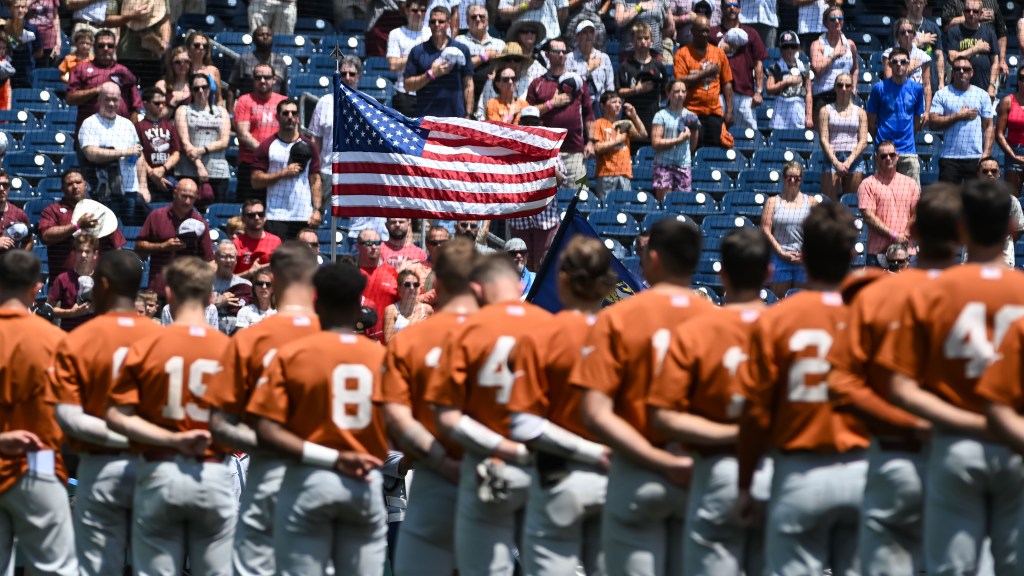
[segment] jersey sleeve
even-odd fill
[[[1024,322],[1018,320],[1012,326],[1004,338],[994,361],[983,373],[976,386],[975,392],[990,401],[1011,406],[1020,411],[1022,395],[1021,385],[1024,363],[1022,356],[1024,352]]]
[[[57,404],[82,405],[79,384],[81,376],[74,351],[70,349],[67,339],[62,339],[56,350],[51,368],[48,372],[51,395]]]
[[[402,354],[395,344],[388,347],[384,361],[381,379],[381,393],[382,401],[386,403],[395,403],[412,408],[412,400],[410,394],[410,386],[408,380],[407,354]],[[392,341],[397,342],[397,339]]]
[[[692,347],[685,344],[680,330],[676,330],[670,342],[660,372],[655,375],[648,391],[647,400],[648,405],[680,411],[686,411],[689,407],[689,391],[693,378],[694,359],[691,355]]]
[[[110,392],[109,405],[138,405],[140,401],[138,383],[144,369],[145,353],[143,349],[138,346],[133,346],[129,350],[122,365],[121,371]]]
[[[287,382],[286,366],[281,356],[277,355],[266,370],[266,381],[255,389],[246,410],[250,414],[277,422],[283,425],[287,422],[289,406],[289,399],[286,386]]]

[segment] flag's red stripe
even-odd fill
[[[410,166],[402,164],[394,164],[351,162],[340,163],[341,170],[334,173],[341,174],[356,174],[360,173],[377,175],[408,176],[471,182],[506,184],[524,184],[553,177],[555,173],[552,167],[537,171],[520,174],[498,174],[485,172],[486,168],[481,167],[479,172],[473,172],[454,170],[444,170],[419,166]]]
[[[334,184],[332,190],[334,195],[344,196],[348,195],[411,198],[438,201],[490,204],[519,204],[536,201],[554,196],[557,191],[555,187],[520,193],[475,193],[461,192],[449,190],[391,185],[370,185],[358,184],[354,185]]]
[[[425,149],[420,156],[426,159],[441,161],[462,162],[474,164],[491,165],[501,165],[516,164],[530,162],[537,162],[552,158],[557,154],[557,151],[553,154],[542,157],[535,155],[514,154],[503,156],[485,156],[477,154],[468,153],[462,154],[442,154]],[[443,141],[437,143],[447,146]]]
[[[540,213],[545,207],[519,212],[508,212],[500,214],[481,214],[435,211],[421,209],[372,207],[348,207],[332,206],[332,215],[339,217],[362,216],[397,217],[422,218],[432,218],[449,220],[474,219],[492,220],[530,216]]]
[[[486,121],[481,123],[485,126],[490,125],[506,130],[510,129],[516,131],[526,132],[531,134],[553,142],[561,141],[565,136],[566,132],[557,132],[549,128],[514,125],[495,121]],[[421,122],[421,128],[462,135],[466,135],[470,138],[477,134],[486,134],[500,138],[500,136],[494,133],[477,130],[469,127],[446,123],[437,122],[425,117]]]
[[[546,150],[524,141],[508,138],[495,134],[462,126],[438,123],[427,120],[423,120],[420,127],[470,139],[478,145],[504,147],[525,154],[536,155],[545,155],[557,152],[557,145],[551,150]],[[549,133],[535,134],[553,142],[558,142],[564,139],[564,134],[559,134],[558,138],[553,138]]]

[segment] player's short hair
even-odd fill
[[[40,279],[41,263],[38,257],[30,251],[19,249],[12,249],[0,255],[0,290],[7,292],[18,292],[34,288]]]
[[[457,236],[446,241],[438,247],[435,256],[434,266],[435,282],[439,283],[449,294],[464,294],[470,292],[469,283],[471,274],[480,257],[480,253],[476,249],[474,242],[462,236]]]
[[[305,243],[297,240],[287,240],[274,250],[270,259],[270,269],[273,274],[275,284],[279,284],[281,288],[294,284],[303,283],[308,283],[317,269],[319,264],[315,253],[311,251]]]
[[[313,283],[316,290],[316,306],[318,311],[323,310],[341,314],[347,313],[352,314],[360,310],[361,297],[366,285],[366,277],[361,274],[358,268],[349,264],[339,263],[330,263],[320,268],[313,277]]]
[[[136,253],[130,250],[116,250],[102,253],[98,260],[94,275],[97,280],[106,279],[111,292],[118,296],[126,298],[143,297],[143,293],[148,291],[137,292],[143,275],[143,263]],[[152,292],[152,298],[156,300],[156,294]]]
[[[90,234],[80,234],[73,238],[72,245],[72,250],[77,251],[88,247],[95,251],[99,249],[99,240],[97,237]]]
[[[840,283],[847,273],[852,259],[852,252],[858,235],[853,214],[844,205],[828,202],[813,206],[803,224],[803,242],[802,246],[803,260],[808,276],[813,279],[831,283]]]
[[[607,90],[601,94],[600,99],[600,104],[604,105],[609,101],[614,98],[621,98],[621,97],[617,90]]]
[[[990,246],[1001,244],[1005,241],[1011,209],[1010,188],[1002,180],[974,179],[964,184],[962,191],[962,206],[963,222],[969,236],[973,242],[983,246]]]
[[[961,194],[959,185],[939,182],[925,187],[915,208],[914,231],[920,246],[920,256],[928,259],[945,260],[952,258],[956,253],[960,244],[959,227],[962,211]]]
[[[276,108],[276,114],[280,115],[284,107],[287,106],[294,105],[298,110],[299,106],[298,100],[291,98],[286,99],[279,102]]]
[[[723,239],[721,245],[721,261],[723,272],[729,279],[734,288],[745,290],[756,290],[763,286],[772,257],[773,250],[770,241],[764,232],[757,228],[743,227],[729,232]]]
[[[155,86],[147,88],[142,91],[141,97],[144,102],[148,102],[152,101],[154,97],[158,95],[162,96],[166,96],[165,91]]]
[[[569,242],[559,258],[559,273],[567,278],[570,291],[579,298],[588,301],[602,300],[616,285],[618,278],[611,268],[612,257],[610,250],[597,238],[581,236],[575,236]]]
[[[474,283],[484,285],[490,284],[503,277],[513,277],[518,279],[520,276],[515,267],[513,260],[506,253],[493,253],[482,256],[473,268],[470,274],[469,280]]]
[[[650,228],[650,238],[647,250],[658,252],[664,270],[671,275],[682,276],[689,276],[694,273],[699,259],[702,247],[702,239],[700,230],[691,220],[681,220],[674,218],[666,218],[654,223]]]
[[[255,198],[251,198],[243,202],[241,208],[243,215],[246,209],[256,205],[265,206],[265,202],[261,199]]]
[[[195,301],[201,303],[205,309],[213,288],[215,271],[208,263],[195,256],[184,256],[174,259],[163,271],[165,284],[179,302]]]

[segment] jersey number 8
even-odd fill
[[[372,400],[374,376],[371,370],[367,366],[356,364],[340,364],[332,371],[332,420],[340,429],[351,430],[363,429],[370,424],[372,417]],[[349,382],[355,382],[355,388],[349,388]]]

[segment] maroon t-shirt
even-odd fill
[[[70,236],[59,242],[47,244],[47,253],[49,272],[49,277],[54,278],[62,272],[72,269],[74,265],[73,244],[73,236]],[[40,238],[46,230],[54,226],[65,226],[71,223],[74,205],[66,203],[63,199],[44,208],[42,212],[38,226]],[[121,248],[126,242],[120,230],[116,229],[112,234],[99,239],[99,249],[100,253]]]
[[[736,94],[747,96],[752,96],[755,88],[753,72],[757,62],[761,62],[767,58],[767,52],[758,32],[749,26],[740,24],[740,28],[748,34],[748,43],[742,48],[736,51],[728,58],[733,77],[733,89]],[[717,46],[724,37],[724,32],[720,25],[710,28],[709,37],[710,42]]]
[[[214,259],[212,244],[209,233],[209,226],[206,220],[195,209],[187,218],[177,218],[169,206],[165,206],[152,211],[145,221],[139,235],[138,239],[150,242],[159,243],[178,236],[178,228],[182,222],[188,218],[193,218],[201,221],[205,226],[202,234],[197,238],[191,238],[185,241],[185,247],[181,250],[169,252],[159,252],[150,254],[150,267],[149,288],[162,295],[164,285],[161,272],[164,267],[174,259],[181,256],[197,256],[208,262]]]
[[[0,235],[4,234],[4,231],[12,224],[16,222],[21,222],[29,226],[31,226],[29,219],[25,212],[11,202],[6,202],[6,208],[0,215]],[[0,250],[0,254],[4,251]]]
[[[526,98],[529,103],[540,108],[542,125],[551,128],[563,128],[568,131],[560,151],[568,153],[584,153],[585,141],[583,133],[587,122],[593,121],[592,100],[586,82],[576,93],[568,105],[548,111],[544,103],[553,98],[561,89],[558,79],[547,73],[533,80],[528,89]]]
[[[143,110],[143,105],[140,93],[138,89],[136,76],[125,66],[115,62],[110,68],[101,68],[93,61],[86,61],[81,63],[72,70],[68,83],[68,94],[97,87],[108,81],[112,81],[121,87],[122,98],[117,114],[129,119],[132,111]],[[98,96],[81,104],[77,107],[76,130],[76,135],[84,120],[90,116],[98,112]]]
[[[154,121],[144,118],[134,125],[144,151],[144,156],[150,167],[162,166],[171,154],[180,150],[180,139],[176,129],[169,119]]]
[[[57,276],[50,287],[47,300],[63,309],[69,309],[73,307],[77,300],[79,289],[79,274],[73,269],[64,272]],[[82,316],[61,319],[61,328],[66,331],[70,331],[94,317],[94,312]]]

